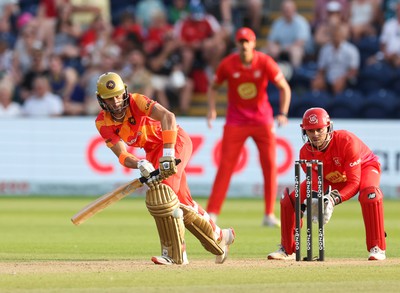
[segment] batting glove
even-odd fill
[[[153,176],[146,181],[146,185],[152,190],[155,190],[160,184],[163,179],[159,176],[161,175],[156,175],[158,176]]]
[[[144,159],[139,161],[138,161],[137,165],[141,175],[142,176],[146,178],[149,178],[151,172],[155,171],[155,169],[153,165],[148,161]]]
[[[177,169],[175,161],[175,157],[171,156],[164,156],[159,159],[160,165],[159,170],[160,168],[160,176],[163,178],[167,178],[172,175],[177,173]]]

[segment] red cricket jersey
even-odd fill
[[[323,174],[325,187],[331,185],[332,189],[336,189],[340,192],[343,201],[347,200],[356,195],[359,190],[362,168],[371,165],[377,166],[377,170],[380,170],[380,165],[378,161],[378,157],[373,153],[365,143],[354,134],[345,130],[338,130],[333,132],[331,141],[326,149],[321,152],[309,149],[312,147],[308,143],[303,146],[300,151],[300,159],[311,160],[319,160],[323,162]],[[302,165],[304,172],[306,166]],[[314,171],[316,175],[316,169]]]
[[[96,122],[96,126],[100,134],[104,139],[108,147],[112,147],[113,146],[122,139],[127,145],[144,149],[146,153],[150,152],[157,147],[163,144],[162,139],[162,134],[161,123],[153,119],[148,116],[156,102],[143,95],[135,93],[129,93],[129,105],[123,122],[115,122],[109,112],[102,110],[97,117]]]
[[[250,66],[242,64],[238,53],[233,53],[223,59],[217,68],[214,80],[215,84],[222,84],[226,79],[228,87],[228,105],[226,119],[226,124],[233,125],[256,125],[273,124],[273,110],[268,100],[268,96],[266,91],[269,81],[275,82],[284,77],[276,62],[269,56],[261,52],[254,51],[254,57]]]
[[[214,36],[215,32],[219,30],[219,25],[217,21],[211,15],[207,15],[201,20],[194,20],[188,17],[183,20],[178,22],[175,28],[177,35],[180,39],[186,43],[200,42],[208,38]]]

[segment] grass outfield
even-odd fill
[[[235,227],[237,238],[231,248],[229,259],[222,265],[214,265],[214,257],[207,252],[191,234],[187,232],[187,247],[190,264],[186,266],[156,266],[151,263],[150,257],[161,253],[154,221],[148,213],[143,198],[128,198],[116,203],[78,227],[69,222],[72,215],[94,198],[52,198],[0,197],[0,292],[199,292],[290,292],[372,292],[394,292],[400,289],[400,201],[385,201],[385,223],[387,234],[387,260],[382,262],[367,262],[368,254],[365,247],[365,236],[360,207],[357,200],[353,200],[337,207],[331,221],[325,228],[326,242],[326,262],[296,262],[268,261],[265,256],[276,249],[280,239],[280,229],[261,227],[263,203],[260,199],[228,199],[224,206],[224,211],[219,220],[220,227]],[[197,201],[204,206],[206,200],[201,198]],[[315,228],[314,233],[315,253],[317,241]]]

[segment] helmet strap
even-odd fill
[[[125,117],[126,113],[126,109],[121,116],[116,116],[114,113],[110,112],[111,115],[114,121],[121,120]]]

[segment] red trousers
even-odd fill
[[[276,153],[276,139],[274,131],[274,124],[269,125],[255,126],[237,126],[225,125],[222,141],[221,156],[216,176],[208,202],[207,211],[211,213],[219,214],[221,210],[224,201],[226,197],[231,178],[235,167],[238,161],[241,150],[246,140],[250,137],[254,140],[259,152],[259,158],[263,174],[264,188],[265,214],[273,214],[277,191],[277,176]]]

